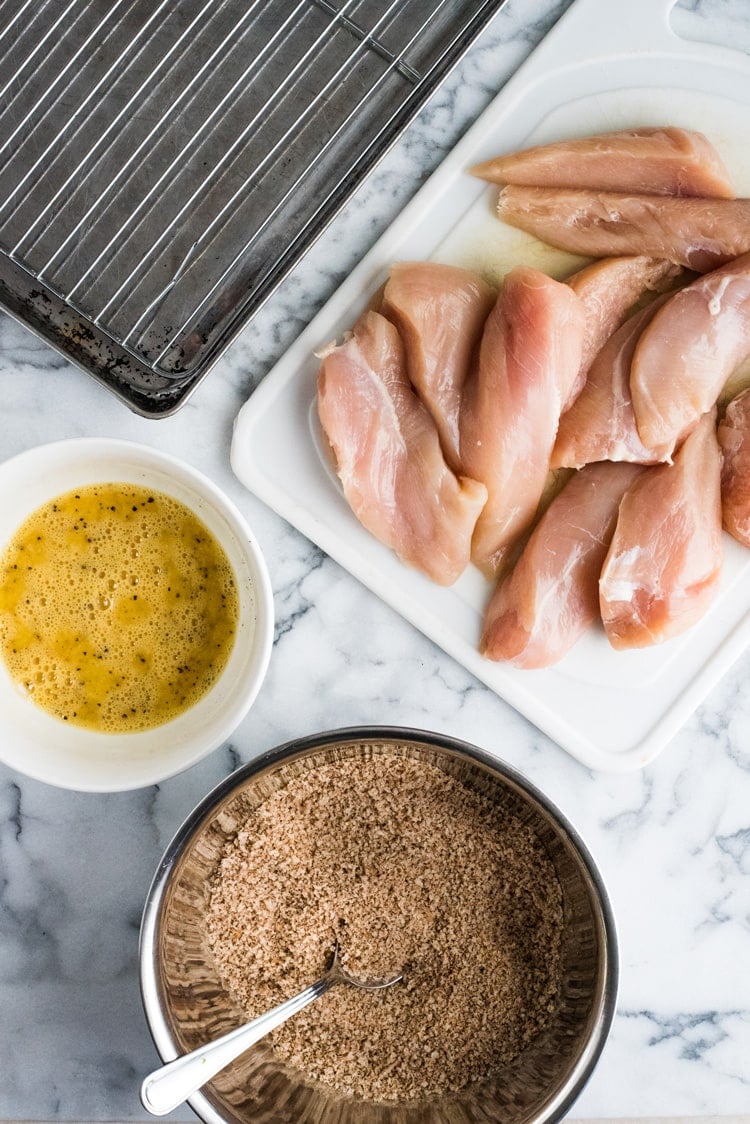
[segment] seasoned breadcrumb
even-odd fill
[[[260,1015],[318,978],[329,964],[335,937],[340,941],[342,964],[355,976],[378,979],[403,969],[404,982],[374,994],[339,985],[272,1034],[276,1056],[338,1092],[369,1100],[401,1101],[456,1091],[513,1059],[547,1024],[559,998],[562,893],[551,859],[530,827],[433,765],[404,757],[379,755],[370,760],[348,759],[320,766],[292,779],[250,814],[224,854],[211,889],[206,931],[222,981],[249,1018]]]

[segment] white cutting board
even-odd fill
[[[564,277],[578,260],[549,250],[522,233],[503,227],[492,214],[496,190],[467,175],[466,168],[481,160],[534,143],[637,125],[671,124],[705,131],[724,157],[740,193],[750,194],[750,61],[735,51],[678,39],[667,24],[672,0],[577,0],[260,385],[236,419],[231,462],[238,477],[252,491],[491,688],[587,766],[608,771],[629,771],[652,760],[750,640],[750,554],[727,537],[722,590],[706,618],[689,632],[651,650],[613,652],[600,629],[592,629],[556,667],[538,671],[523,671],[482,659],[477,650],[482,612],[490,588],[472,567],[448,590],[403,565],[360,526],[350,511],[321,451],[314,405],[318,362],[312,353],[348,329],[384,280],[393,261],[433,258],[478,269],[497,278],[520,260]]]

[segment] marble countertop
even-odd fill
[[[576,1118],[719,1116],[750,1112],[750,725],[750,654],[742,658],[653,765],[626,776],[595,775],[579,765],[240,486],[230,471],[228,454],[233,418],[258,382],[493,95],[569,4],[569,0],[510,0],[454,73],[332,226],[176,417],[155,422],[140,419],[9,318],[0,317],[0,459],[51,439],[88,435],[124,437],[160,447],[201,468],[233,498],[251,523],[269,564],[275,594],[276,632],[270,671],[257,703],[229,742],[202,763],[157,787],[125,794],[87,795],[56,790],[0,768],[0,1120],[140,1120],[146,1118],[138,1102],[139,1079],[158,1062],[141,1010],[137,976],[138,929],[143,901],[161,853],[183,818],[212,786],[242,762],[291,737],[346,725],[388,723],[434,729],[474,742],[521,769],[556,802],[583,834],[609,886],[621,937],[622,973],[617,1016],[600,1064],[574,1110]],[[746,0],[683,0],[673,17],[680,32],[750,49],[750,10]]]

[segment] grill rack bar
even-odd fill
[[[120,15],[120,19],[108,29],[102,39],[99,38],[105,26],[127,0],[113,0],[111,8],[102,17],[99,22],[79,45],[74,53],[34,104],[30,107],[11,133],[7,135],[0,146],[0,151],[12,148],[13,141],[24,129],[27,122],[47,99],[49,95],[61,82],[77,61],[98,41],[101,45],[105,44],[121,25],[128,11]],[[40,119],[39,124],[50,113],[65,92],[64,86],[57,98],[52,102]],[[20,88],[14,97],[10,99],[8,105],[21,96],[24,88]],[[1,171],[12,157],[12,153],[0,166]],[[130,11],[135,7],[137,0],[131,0]],[[23,186],[22,181],[17,187]],[[94,94],[92,90],[90,97]]]
[[[312,0],[316,5],[331,15],[338,16],[341,26],[352,33],[356,38],[367,39],[371,48],[389,63],[397,63],[396,57],[392,52],[382,45],[376,37],[354,21],[350,19],[329,0]],[[411,82],[418,82],[421,76],[416,70],[402,62],[398,62],[394,69]]]
[[[33,6],[35,0],[24,0],[20,7],[18,7],[9,22],[0,31],[0,41],[10,34],[15,24],[19,22],[28,8]],[[4,61],[8,51],[4,55],[0,56],[0,61]]]
[[[231,339],[325,226],[362,175],[378,158],[503,0],[186,0],[11,0],[0,4],[0,41],[16,67],[0,92],[0,207],[0,303],[72,357],[142,413],[161,417],[179,407]]]
[[[215,7],[214,0],[205,0],[204,5],[167,53],[160,59],[157,69],[148,74],[121,109],[112,120],[108,128],[85,153],[52,197],[46,207],[36,216],[35,221],[20,237],[11,251],[11,255],[19,255],[23,249],[32,249],[39,238],[31,239],[32,231],[79,177],[83,168],[104,141],[111,136],[111,142],[97,157],[96,165],[105,159],[110,149],[116,142],[116,128],[138,101],[161,68],[172,58],[172,62],[166,73],[179,64],[184,54],[190,51],[189,35],[202,16]],[[43,279],[58,256],[62,256],[64,250],[95,213],[97,204],[101,202],[101,195],[84,213],[71,233],[57,250],[37,271],[39,278]],[[160,0],[159,4],[142,28],[144,32],[160,16],[173,0]],[[120,165],[115,178],[109,186],[114,186],[138,155],[140,148],[129,155],[124,164]],[[178,108],[180,101],[179,97],[165,112],[164,116],[148,135],[147,140],[154,134],[159,124]],[[27,174],[36,169],[42,158],[48,156],[55,143],[54,139]],[[88,118],[80,122],[78,128],[68,140],[73,140],[88,122]],[[105,82],[112,74],[114,67],[110,67],[101,82]],[[219,7],[224,7],[231,0],[223,0]],[[144,41],[140,50],[145,50],[149,43]],[[139,57],[136,53],[130,65],[134,64]],[[94,92],[98,92],[101,83],[97,83]],[[182,54],[177,51],[177,47],[183,47]],[[80,114],[80,106],[76,117]]]
[[[313,100],[254,168],[245,181],[241,183],[194,245],[195,249],[214,234],[224,215],[231,210],[239,198],[262,172],[294,131],[298,129],[349,67],[356,62],[357,55],[368,46],[369,37],[362,37],[358,45],[323,88],[318,92]],[[194,307],[154,361],[156,366],[184,332],[187,325],[215,292],[288,198],[300,185],[303,173],[287,190],[283,198],[263,221],[262,225],[235,256],[201,302]],[[397,7],[401,0],[391,0],[381,19],[383,23]],[[359,108],[357,104],[333,136],[337,137]],[[388,67],[394,69],[401,56],[411,45],[411,40]],[[126,342],[144,320],[143,315],[135,324],[131,333],[126,338]],[[332,137],[320,150],[318,156],[322,157],[331,143]],[[200,189],[187,201],[186,208],[199,193]],[[374,91],[371,86],[364,97],[370,97]],[[448,1],[438,0],[438,8]],[[377,33],[377,23],[372,32]],[[125,280],[130,283],[132,277]],[[246,128],[250,129],[255,122]],[[180,219],[179,213],[175,221]]]
[[[6,138],[0,146],[0,152],[11,147],[12,143],[47,95],[58,83],[78,56],[86,50],[100,28],[100,23],[79,48],[75,55],[52,82],[41,99],[27,111],[26,116]],[[83,104],[79,106],[75,117],[67,120],[64,131],[80,116],[81,109],[95,98],[97,93],[104,87],[123,59],[130,51],[134,43],[129,43],[116,58],[105,74],[90,90]],[[38,168],[44,163],[59,137],[54,137],[16,184],[16,193],[20,191]],[[159,5],[141,30],[145,31],[151,23],[157,19],[170,0],[160,0]],[[54,203],[64,192],[67,181],[39,216],[40,221]],[[58,98],[47,109],[40,119],[35,122],[33,128],[37,128],[49,113],[53,111],[60,98]],[[68,140],[73,140],[88,121],[84,118]],[[12,150],[8,158],[0,164],[0,173],[6,168],[13,156]],[[11,254],[15,254],[25,239],[24,235],[11,250]],[[21,204],[20,199],[7,215],[11,219]],[[121,6],[123,0],[115,0],[111,13]],[[117,30],[119,23],[106,36],[104,42]],[[131,6],[125,14],[136,6],[137,0],[132,0]],[[0,209],[0,218],[5,210],[5,204]],[[130,64],[137,62],[137,52]],[[60,97],[64,96],[66,90],[62,90]]]
[[[43,50],[45,45],[53,36],[55,32],[68,14],[76,8],[76,0],[69,0],[68,5],[48,29],[29,55],[23,59],[21,64],[15,71],[11,71],[11,76],[0,89],[0,99],[4,98],[10,88],[18,82],[19,77],[23,72]],[[11,41],[8,51],[1,57],[0,63],[4,63],[7,57],[13,53],[14,45]],[[13,22],[20,18],[20,11]],[[28,6],[24,3],[24,9]],[[6,31],[11,29],[7,27]]]
[[[160,237],[160,243],[179,222],[183,215],[190,207],[209,187],[214,178],[221,172],[258,123],[260,113],[246,124],[229,149],[225,150],[220,159],[191,194]],[[130,217],[134,218],[157,192],[164,181],[191,149],[200,133],[198,133],[176,156],[162,175],[155,183]],[[101,310],[100,315],[102,321],[108,309],[117,299],[125,288],[135,281],[138,272],[144,264],[141,259]],[[281,87],[277,87],[268,103],[263,107],[263,111],[267,110],[274,99],[278,97],[309,55],[313,55],[323,39],[322,35],[300,62],[296,64]],[[256,56],[225,96],[227,100],[239,89],[250,70],[254,68],[259,56]],[[120,228],[105,249],[104,255],[123,234],[125,228]],[[204,125],[209,125],[219,109],[225,107],[222,101],[212,112]],[[270,42],[275,42],[286,26],[285,22]],[[345,7],[351,6],[356,0],[345,0]],[[148,258],[152,252],[159,247],[149,247]],[[76,292],[77,284],[70,292]],[[98,264],[98,259],[93,264],[92,268]],[[392,0],[393,5],[400,0]],[[295,11],[305,5],[300,4]]]
[[[289,197],[300,187],[301,175],[287,190],[286,194],[266,217],[263,224],[237,253],[200,303],[196,305],[157,356],[155,362],[157,367],[168,352],[175,346],[190,324],[200,313],[231,274],[233,270],[247,253],[267,225],[271,223]],[[395,70],[403,57],[429,21],[449,0],[437,0],[437,6],[418,31],[402,48],[389,64],[389,68],[366,93],[364,97],[371,97],[388,76],[390,70]],[[321,150],[321,157],[356,115],[362,105],[361,101],[352,110]],[[245,188],[245,183],[225,205],[224,210],[228,209],[235,201],[241,190]],[[211,233],[210,227],[204,232],[203,239]],[[317,96],[319,98],[325,95],[325,89]],[[362,45],[366,44],[367,40],[363,38]],[[422,77],[417,74],[417,81]],[[220,214],[214,222],[218,221]]]

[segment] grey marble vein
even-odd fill
[[[7,457],[38,443],[68,436],[101,434],[151,443],[192,461],[231,495],[248,519],[270,564],[277,613],[274,652],[267,680],[249,716],[220,750],[182,775],[145,791],[101,797],[58,791],[0,768],[0,1120],[144,1120],[137,1096],[138,1081],[157,1061],[141,1009],[137,977],[138,930],[143,900],[162,852],[184,818],[210,789],[238,766],[283,741],[319,730],[358,724],[398,724],[433,729],[476,743],[527,773],[571,819],[592,851],[610,890],[621,938],[622,970],[618,1015],[602,1060],[574,1111],[577,1118],[747,1113],[750,1103],[750,696],[750,656],[742,657],[652,767],[626,776],[596,774],[581,766],[240,486],[230,470],[228,452],[233,420],[241,404],[562,13],[571,0],[510,0],[449,79],[176,417],[155,423],[137,417],[6,316],[0,316],[0,456]],[[710,38],[750,51],[750,11],[747,0],[681,0],[671,22],[681,36]]]

